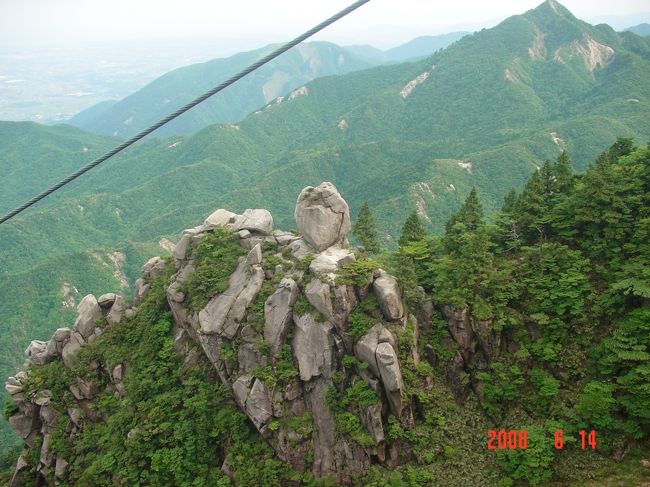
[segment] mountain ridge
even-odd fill
[[[521,188],[545,159],[553,160],[565,149],[572,155],[576,169],[583,170],[620,135],[646,141],[650,135],[650,91],[646,81],[650,72],[650,47],[647,40],[631,33],[618,34],[607,27],[585,26],[573,18],[558,15],[547,2],[537,13],[512,17],[495,28],[469,35],[427,59],[314,80],[305,85],[308,93],[273,101],[235,125],[212,125],[191,136],[148,141],[90,173],[65,191],[0,228],[0,275],[7,279],[41,262],[94,252],[113,252],[130,243],[144,241],[154,245],[163,235],[169,239],[217,206],[241,213],[245,208],[268,207],[281,227],[291,228],[295,194],[306,185],[329,179],[348,197],[353,217],[366,199],[376,211],[376,219],[384,245],[395,246],[401,221],[416,209],[428,230],[438,232],[474,186],[480,190],[486,214],[494,213],[509,187]],[[21,166],[21,161],[46,160],[52,140],[30,136],[30,144],[8,158],[0,159],[0,167]],[[20,315],[37,323],[49,334],[54,323],[35,316],[29,305],[39,293],[24,280],[24,301],[17,303],[12,320]],[[592,40],[615,51],[613,56],[590,65],[590,44],[584,33]],[[24,182],[47,170],[47,165],[41,165],[19,176]],[[50,290],[59,290],[63,279],[52,266]],[[84,141],[64,127],[55,129],[69,134],[80,154]],[[21,349],[15,346],[7,356],[16,361]],[[127,255],[127,265],[133,266],[137,252]],[[93,272],[85,258],[79,260],[81,268]],[[547,33],[543,43],[536,42],[540,31]],[[49,306],[56,307],[59,299],[51,297]],[[101,138],[97,150],[111,139]]]

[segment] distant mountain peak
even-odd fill
[[[555,0],[547,0],[541,4],[533,10],[538,11],[549,11],[557,15],[564,17],[568,15],[572,18],[574,18],[573,14],[565,7]]]
[[[543,18],[547,20],[555,20],[562,19],[569,22],[580,22],[571,12],[571,11],[555,0],[547,0],[535,8],[527,12],[526,16],[529,17]]]

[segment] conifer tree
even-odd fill
[[[399,245],[402,246],[406,245],[406,244],[424,239],[426,234],[419,218],[416,211],[413,211],[409,216],[405,222],[402,230],[402,234],[399,240]]]
[[[476,188],[472,186],[472,189],[458,212],[452,215],[446,226],[446,231],[449,232],[456,223],[462,223],[467,231],[476,231],[482,223],[483,215],[483,211],[482,206],[479,200]]]
[[[518,196],[515,190],[511,189],[504,198],[500,212],[496,215],[495,222],[499,230],[499,241],[502,249],[507,250],[518,249],[520,245],[519,227],[516,220],[516,216]]]
[[[374,218],[371,209],[366,201],[362,206],[353,229],[353,234],[365,248],[368,253],[375,253],[379,251],[379,245]]]
[[[553,175],[555,178],[555,190],[560,193],[566,194],[573,184],[573,172],[571,159],[566,151],[563,151],[558,158],[552,169]]]
[[[505,213],[510,215],[514,213],[516,209],[517,200],[518,196],[514,188],[511,188],[504,198],[501,209],[501,213]]]

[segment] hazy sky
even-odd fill
[[[352,0],[142,0],[0,0],[0,47],[14,47],[24,45],[63,45],[73,43],[91,43],[120,40],[140,40],[158,38],[177,40],[201,38],[210,38],[222,43],[224,52],[256,47],[272,42],[287,40],[348,5]],[[443,33],[455,30],[470,30],[493,25],[507,16],[522,13],[538,4],[541,0],[456,0],[452,1],[402,0],[373,0],[339,23],[327,29],[318,38],[344,44],[370,44],[383,48],[391,47],[419,35]],[[581,19],[602,21],[605,17],[620,28],[649,20],[650,0],[566,0],[561,2]]]

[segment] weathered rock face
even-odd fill
[[[298,296],[298,287],[295,281],[290,278],[286,278],[281,281],[278,289],[266,300],[264,310],[264,338],[271,346],[271,353],[273,357],[277,356],[286,339],[289,327],[292,322],[293,306]]]
[[[315,377],[322,376],[329,378],[333,365],[334,345],[334,341],[331,335],[333,326],[329,323],[320,323],[315,320],[310,312],[302,316],[294,315],[295,327],[292,347],[298,363],[301,381],[306,382]]]
[[[96,321],[102,318],[102,311],[94,295],[89,294],[82,299],[77,308],[78,316],[75,322],[75,328],[86,340],[94,332]]]
[[[469,390],[461,385],[460,372],[472,366],[488,364],[498,356],[501,345],[501,332],[493,329],[491,320],[479,320],[472,316],[467,308],[460,309],[449,306],[442,306],[442,313],[447,323],[450,334],[459,347],[459,351],[448,368],[448,381],[458,400],[462,401],[468,396]],[[475,384],[474,389],[480,388],[480,384]]]
[[[394,416],[408,429],[411,400],[405,396],[400,358],[418,356],[396,338],[404,334],[407,312],[402,303],[396,279],[383,271],[370,275],[363,286],[343,285],[335,279],[343,266],[357,258],[346,246],[350,223],[348,206],[332,184],[326,182],[315,188],[305,188],[298,199],[295,215],[303,237],[273,229],[272,216],[265,210],[246,210],[241,216],[222,209],[212,213],[201,225],[184,231],[173,252],[175,271],[165,293],[174,319],[173,347],[183,359],[182,372],[190,369],[202,353],[212,365],[218,379],[231,390],[237,405],[276,453],[278,458],[300,472],[309,471],[316,477],[330,476],[340,484],[349,484],[375,462],[396,466],[401,458],[385,434],[389,414]],[[72,459],[52,456],[49,447],[51,436],[62,413],[70,419],[65,434],[76,435],[87,421],[102,421],[101,415],[94,410],[92,403],[108,391],[123,399],[126,393],[123,382],[128,375],[128,362],[96,367],[107,375],[104,382],[77,377],[69,391],[77,404],[60,413],[49,405],[49,391],[24,391],[25,373],[9,379],[5,387],[20,409],[9,421],[29,446],[40,436],[42,441],[38,471],[63,479]],[[112,326],[138,312],[113,292],[96,299],[89,295],[81,302],[75,330],[59,329],[49,342],[33,342],[27,352],[33,365],[57,359],[72,369],[77,351],[87,343],[100,339],[104,326]],[[196,269],[197,247],[207,233],[226,227],[247,251],[230,274],[227,290],[213,296],[200,311],[190,309],[184,284]],[[356,416],[374,444],[362,444],[337,430],[337,410],[332,408],[330,396],[364,380],[377,397],[376,404],[350,407],[345,412]],[[349,317],[373,291],[382,310],[371,310],[376,324],[360,338],[350,331]],[[155,256],[142,267],[142,276],[136,283],[135,306],[140,304],[151,288],[152,280],[164,275],[165,261]],[[350,367],[346,356],[354,355],[369,367]],[[310,254],[314,257],[308,269],[302,259]],[[407,341],[417,349],[417,333]],[[309,420],[303,429],[290,426]],[[227,453],[223,471],[230,471]],[[135,428],[126,437],[138,435]]]
[[[373,283],[373,289],[383,313],[386,318],[393,321],[402,319],[404,316],[404,309],[401,300],[399,287],[396,279],[381,270],[379,276]]]
[[[260,290],[264,279],[264,271],[259,264],[260,254],[260,248],[259,243],[240,263],[236,270],[230,278],[228,288],[225,292],[214,297],[199,314],[200,333],[207,335],[213,334],[230,339],[234,338],[248,307]]]
[[[304,240],[316,250],[321,251],[338,243],[347,245],[347,236],[351,228],[348,204],[343,199],[334,185],[329,182],[325,182],[315,188],[309,187],[303,189],[299,196],[295,211],[295,216],[298,227],[302,233]]]
[[[231,228],[235,231],[246,230],[264,235],[270,235],[273,228],[273,220],[269,211],[264,209],[246,209],[242,215],[237,215],[234,220]]]
[[[354,255],[350,250],[341,248],[337,245],[329,248],[318,254],[310,264],[310,272],[316,275],[330,274],[334,274],[344,265],[355,261],[356,259]]]

